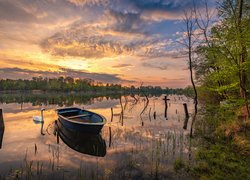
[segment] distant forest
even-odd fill
[[[26,80],[20,79],[16,80],[10,79],[0,79],[0,91],[27,91],[31,90],[52,91],[65,92],[74,91],[93,92],[102,93],[109,92],[138,93],[142,92],[151,93],[155,93],[178,94],[192,94],[192,89],[188,87],[184,89],[179,88],[175,89],[169,88],[164,88],[164,89],[159,86],[142,86],[138,87],[132,86],[129,87],[118,84],[113,84],[97,82],[91,79],[75,79],[71,77],[48,78],[38,77],[34,77],[30,80]]]

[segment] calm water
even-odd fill
[[[163,99],[164,95],[149,97],[149,102],[147,108],[145,108],[147,103],[146,98],[135,95],[135,98],[130,96],[96,97],[87,97],[83,95],[49,94],[43,94],[41,95],[0,95],[0,107],[4,112],[5,129],[2,144],[0,151],[0,167],[1,177],[14,177],[16,176],[24,178],[30,177],[35,179],[40,178],[64,178],[79,179],[79,178],[94,179],[145,178],[143,179],[178,177],[178,175],[174,173],[173,164],[176,159],[184,159],[192,162],[192,150],[188,135],[189,134],[191,122],[189,121],[186,131],[183,127],[185,116],[183,104],[187,102],[190,114],[193,110],[193,104],[191,100],[184,96],[176,95],[168,95],[167,119],[165,116],[165,104]],[[76,140],[79,144],[67,142],[55,134],[55,120],[57,120],[55,109],[63,106],[71,106],[82,107],[100,114],[106,117],[107,123],[103,128],[101,134],[97,136],[79,136]],[[32,117],[40,114],[40,108],[45,108],[44,116],[45,124],[35,124]],[[114,115],[111,119],[111,108],[113,108]]]

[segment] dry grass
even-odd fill
[[[244,135],[236,135],[235,137],[234,135],[233,141],[233,145],[235,145],[235,147],[241,155],[246,156],[248,156],[249,158],[250,154],[250,141],[249,137],[245,137]]]
[[[238,153],[244,156],[250,156],[250,119],[248,119],[244,121],[238,119],[225,124],[224,124],[218,127],[217,132],[217,134],[221,134],[227,138],[232,140],[232,144],[237,152]]]

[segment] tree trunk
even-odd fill
[[[239,62],[240,67],[239,71],[240,89],[240,96],[244,99],[245,103],[245,105],[248,118],[249,116],[249,109],[247,99],[247,93],[246,86],[247,76],[245,71],[243,67],[244,62],[245,64],[246,55],[247,57],[247,52],[246,47],[243,41],[244,41],[244,39],[242,29],[241,25],[242,26],[241,22],[242,18],[243,0],[238,0],[238,11],[237,26],[239,34],[239,43],[240,47]]]
[[[195,113],[196,115],[198,110],[197,109],[198,102],[197,97],[197,92],[196,87],[194,81],[193,74],[192,59],[192,54],[191,43],[192,41],[191,37],[191,33],[189,36],[189,63],[190,77],[191,81],[195,94],[194,100],[195,106]]]

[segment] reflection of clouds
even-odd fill
[[[45,106],[45,105],[41,104],[42,105],[33,105],[35,104],[24,102],[26,103],[22,103],[16,104],[18,103],[10,102],[12,103],[5,104],[4,107],[4,113],[13,113],[13,115],[19,113],[28,113],[35,110],[37,111],[41,110],[42,107]],[[47,105],[46,104],[46,111],[52,109],[54,109],[54,106]],[[4,101],[3,102],[4,104]]]
[[[3,164],[13,165],[12,168],[18,168],[24,157],[27,148],[29,161],[39,162],[44,164],[44,171],[50,173],[51,168],[48,163],[54,161],[56,167],[58,165],[59,170],[70,170],[73,175],[75,170],[79,169],[81,162],[89,169],[95,168],[98,160],[98,165],[101,172],[107,166],[113,169],[128,163],[127,157],[131,157],[131,152],[134,152],[133,156],[136,156],[138,161],[142,156],[149,166],[151,162],[147,160],[147,153],[155,150],[157,142],[161,141],[161,154],[166,150],[164,157],[167,162],[172,162],[175,157],[182,153],[185,158],[185,153],[189,153],[188,148],[188,140],[185,138],[189,131],[182,130],[184,113],[182,103],[189,99],[184,96],[172,95],[168,96],[170,105],[168,109],[168,114],[169,120],[164,120],[164,105],[163,96],[157,98],[153,97],[149,97],[151,110],[157,112],[157,119],[150,122],[148,118],[148,109],[143,116],[144,127],[141,127],[138,115],[141,111],[143,107],[143,101],[139,102],[132,111],[126,110],[123,115],[131,118],[124,118],[124,127],[119,123],[119,117],[114,117],[113,122],[110,122],[110,106],[114,106],[114,112],[120,112],[119,100],[108,100],[105,98],[97,98],[94,102],[93,107],[91,104],[91,109],[96,112],[103,115],[108,119],[108,123],[103,127],[102,134],[103,139],[105,139],[107,147],[107,155],[103,158],[98,158],[76,152],[70,148],[60,140],[59,145],[56,142],[56,138],[53,134],[53,125],[49,128],[50,135],[46,133],[45,137],[40,135],[40,125],[34,125],[31,117],[40,113],[40,107],[36,106],[34,108],[29,104],[23,104],[27,109],[23,112],[17,112],[14,110],[20,106],[17,104],[0,104],[3,109],[7,108],[8,110],[4,115],[6,128],[3,143],[3,149],[0,150],[0,169],[7,173],[9,169],[7,166],[3,167]],[[44,131],[57,117],[55,110],[56,106],[44,107],[49,110],[44,112],[45,118]],[[109,127],[111,127],[111,148],[108,148],[110,134],[109,133]],[[188,102],[189,111],[192,112],[192,102]],[[180,116],[180,122],[176,118],[176,108]],[[35,144],[37,145],[37,154],[33,153]],[[129,104],[133,102],[131,97],[127,97]],[[162,166],[168,165],[165,161]],[[122,99],[124,104],[125,99],[124,96]],[[152,107],[155,103],[155,109]],[[88,105],[83,105],[89,108]],[[10,111],[13,107],[13,112]],[[189,124],[188,129],[191,129]]]
[[[96,101],[95,103],[85,106],[86,109],[106,109],[104,108],[108,109],[112,107],[114,107],[118,105],[119,104],[119,100],[107,100],[105,101]]]

